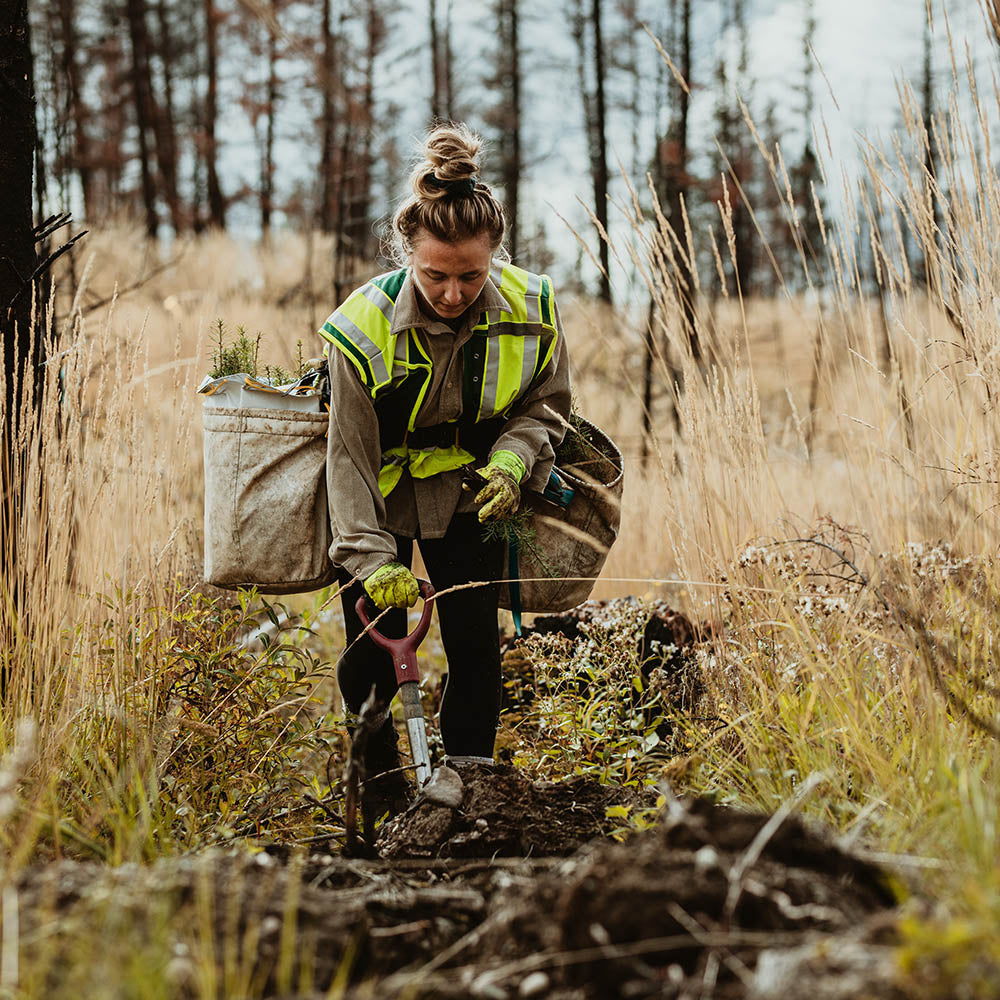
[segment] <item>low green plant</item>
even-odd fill
[[[655,784],[673,753],[669,737],[668,707],[661,701],[660,693],[644,680],[637,638],[649,613],[639,603],[606,623],[579,623],[580,636],[573,641],[562,635],[530,635],[522,650],[534,669],[535,697],[519,722],[520,743],[515,761],[552,779],[576,773],[606,783],[638,787]]]
[[[132,622],[126,636],[114,614],[95,625],[88,641],[104,653],[97,658],[106,674],[94,683],[110,695],[77,711],[62,750],[64,758],[40,835],[43,846],[113,862],[148,860],[216,842],[277,839],[287,843],[325,831],[334,837],[341,828],[324,801],[338,794],[327,776],[327,758],[342,736],[342,720],[330,711],[331,679],[326,665],[316,660],[303,641],[311,635],[309,619],[257,599],[253,592],[242,592],[236,605],[194,592],[173,608],[153,608]],[[152,677],[152,684],[122,684],[122,655],[134,662],[133,676]],[[272,627],[256,641],[247,641],[262,621]]]

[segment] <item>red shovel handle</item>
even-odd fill
[[[418,680],[416,650],[428,631],[435,592],[429,581],[419,581],[420,594],[424,600],[423,610],[419,621],[412,633],[401,639],[389,639],[372,626],[366,608],[369,598],[364,593],[357,601],[355,607],[357,613],[373,641],[391,654],[398,682],[402,683]]]

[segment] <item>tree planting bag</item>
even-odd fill
[[[513,611],[553,613],[568,610],[588,599],[619,531],[623,485],[623,457],[612,439],[594,424],[576,415],[573,426],[556,452],[555,464],[548,488],[542,494],[526,493],[522,501],[529,514],[520,538],[509,546],[504,578],[517,579],[518,583],[501,585],[500,605]]]
[[[209,583],[227,590],[254,586],[268,595],[316,590],[331,583],[336,576],[328,554],[333,539],[328,510],[325,468],[329,414],[316,379],[275,388],[244,374],[205,380],[198,391],[206,394],[203,407],[205,495],[205,578]]]

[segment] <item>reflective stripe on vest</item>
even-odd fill
[[[489,274],[509,307],[484,311],[472,331],[472,337],[463,345],[464,417],[480,422],[502,414],[527,392],[537,375],[549,364],[557,343],[550,279],[510,265],[493,264]],[[407,273],[406,269],[382,275],[355,291],[318,332],[350,359],[376,402],[384,393],[394,391],[414,379],[420,380],[407,421],[407,431],[412,431],[431,382],[431,362],[414,327],[393,335],[391,331],[395,300]],[[475,458],[459,446],[407,449],[404,441],[384,453],[379,478],[379,490],[386,497],[400,481],[404,467],[417,479],[463,467]],[[538,327],[538,333],[524,333],[523,326]],[[505,329],[516,324],[522,328],[516,334]]]

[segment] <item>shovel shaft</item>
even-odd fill
[[[422,786],[431,774],[431,766],[425,721],[421,704],[418,683],[414,681],[408,681],[400,685],[400,693],[411,751],[411,756],[416,768],[417,786]]]

